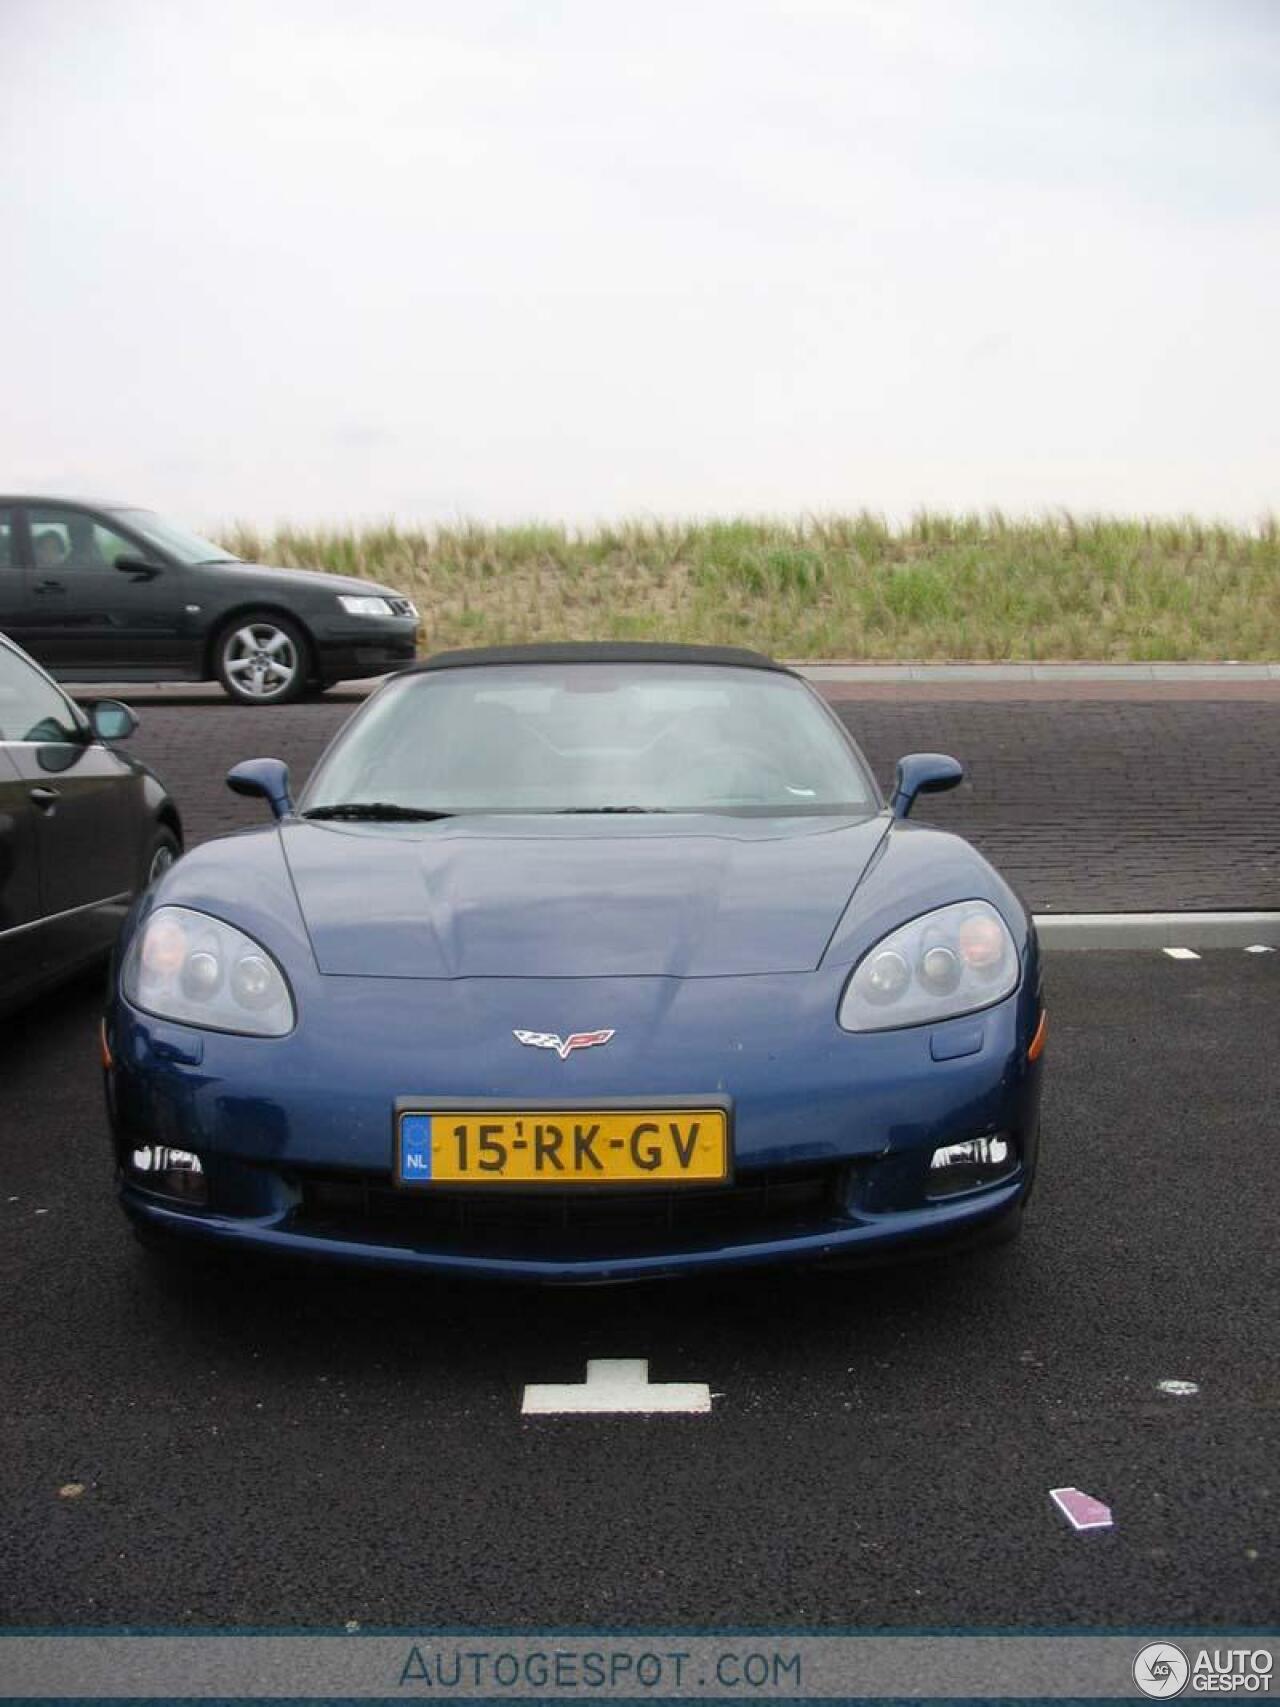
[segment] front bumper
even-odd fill
[[[725,1014],[713,980],[688,980],[679,993],[689,1054],[653,1049],[621,1032],[610,1051],[587,1051],[563,1066],[552,1055],[500,1050],[501,1024],[527,1010],[528,996],[491,985],[475,999],[490,1017],[483,1042],[466,1055],[463,1034],[475,1034],[461,989],[442,997],[409,980],[329,979],[330,1000],[310,1006],[312,1031],[275,1042],[231,1038],[155,1021],[117,1001],[108,1022],[114,1064],[107,1081],[124,1209],[154,1232],[222,1248],[386,1268],[549,1282],[601,1282],[760,1265],[889,1258],[986,1233],[1019,1207],[1036,1167],[1040,1068],[1025,1056],[1039,1013],[1039,997],[1026,988],[973,1020],[859,1038],[837,1031],[827,992],[814,989],[806,1052],[779,1050],[775,1016],[785,994],[795,1007],[808,988],[794,981],[760,993],[758,1029]],[[735,1179],[729,1187],[676,1188],[661,1195],[627,1190],[464,1194],[398,1189],[392,1183],[392,1117],[395,1095],[415,1087],[402,1063],[422,1058],[423,1039],[451,1013],[459,1029],[434,1055],[429,1081],[441,1104],[466,1091],[507,1099],[522,1089],[532,1103],[571,1083],[573,1105],[590,1107],[595,1098],[677,1096],[715,1084],[733,1104]],[[1011,1136],[1016,1162],[999,1182],[947,1199],[930,1198],[929,1162],[936,1148],[997,1132]],[[171,1145],[196,1151],[207,1169],[208,1206],[186,1207],[147,1190],[127,1166],[133,1146]],[[625,985],[639,1032],[646,998],[639,979]],[[378,984],[396,984],[397,1003],[372,1003]],[[511,1016],[492,1012],[499,999],[513,1003]]]
[[[344,617],[313,623],[312,630],[319,673],[326,682],[356,679],[391,672],[413,662],[417,654],[419,620],[413,617],[351,618]]]
[[[591,1284],[675,1277],[681,1274],[780,1265],[894,1260],[976,1243],[1017,1210],[1030,1185],[1025,1168],[1007,1183],[942,1205],[824,1225],[807,1232],[738,1242],[693,1244],[683,1249],[576,1257],[478,1254],[437,1245],[424,1248],[409,1240],[392,1237],[367,1242],[307,1229],[288,1212],[270,1218],[231,1217],[169,1205],[122,1182],[121,1203],[133,1221],[157,1234],[219,1250],[400,1271],[553,1284]]]

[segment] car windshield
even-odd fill
[[[653,664],[529,664],[475,666],[407,674],[388,685],[349,726],[318,766],[302,803],[302,811],[333,818],[341,807],[387,808],[388,819],[413,813],[731,813],[744,815],[843,814],[875,810],[874,789],[856,751],[835,720],[801,681],[782,673],[747,667]]]
[[[121,509],[110,512],[130,529],[184,565],[203,563],[240,561],[234,555],[158,513],[140,509]]]

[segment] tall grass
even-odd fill
[[[220,534],[227,547],[248,560],[315,567],[386,584],[415,598],[423,616],[423,648],[555,639],[643,638],[747,644],[790,658],[889,660],[1255,660],[1280,658],[1280,523],[1273,517],[1251,530],[1194,519],[1119,519],[1065,514],[1028,520],[1000,514],[919,514],[902,527],[866,512],[825,518],[620,523],[579,532],[560,526],[323,529],[230,527]]]

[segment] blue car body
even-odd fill
[[[877,803],[850,817],[458,817],[424,824],[313,822],[294,816],[197,847],[139,901],[121,937],[106,1023],[108,1097],[124,1209],[144,1229],[224,1246],[394,1267],[550,1281],[607,1281],[763,1263],[883,1256],[985,1234],[1017,1217],[1035,1174],[1041,1063],[1028,1057],[1041,1017],[1041,969],[1033,922],[1014,892],[965,840],[897,816]],[[414,1101],[518,1108],[713,1105],[729,1112],[733,1179],[721,1187],[507,1196],[404,1192],[392,1169],[397,1102]],[[937,906],[988,901],[1008,924],[1020,962],[1016,989],[980,1013],[874,1033],[843,1030],[836,1016],[853,968],[889,931]],[[228,920],[268,949],[287,973],[298,1019],[287,1037],[246,1037],[159,1019],[129,1003],[118,972],[132,940],[158,906],[180,906]],[[929,1160],[937,1148],[995,1132],[1011,1136],[1017,1165],[1001,1181],[941,1201],[930,1194]],[[207,1204],[175,1202],[129,1172],[130,1153],[152,1144],[179,1145],[200,1155],[209,1181]],[[566,1036],[596,1026],[613,1031],[609,1046],[571,1052],[522,1047],[513,1034],[526,1028]]]

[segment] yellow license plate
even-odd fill
[[[615,1184],[721,1183],[729,1178],[728,1118],[723,1108],[675,1108],[644,1110],[555,1109],[520,1112],[445,1109],[400,1111],[397,1118],[396,1179],[401,1186],[511,1184],[556,1187]]]

